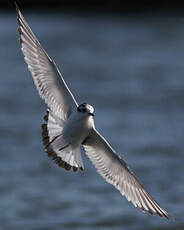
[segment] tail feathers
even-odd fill
[[[66,170],[70,170],[72,168],[74,172],[78,170],[79,167],[83,171],[84,167],[81,155],[80,147],[74,148],[62,138],[62,130],[64,126],[64,121],[57,121],[57,120],[51,112],[50,110],[46,110],[48,111],[44,117],[45,122],[46,120],[46,124],[42,124],[42,131],[43,143],[45,147],[45,150],[48,156],[52,158],[59,166],[66,169]]]

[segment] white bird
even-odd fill
[[[69,170],[72,168],[75,172],[79,167],[82,171],[84,167],[81,155],[81,145],[82,145],[87,155],[94,165],[101,176],[108,182],[114,186],[119,190],[121,194],[125,196],[127,200],[132,202],[134,206],[139,208],[152,214],[157,214],[162,217],[170,218],[170,216],[149,194],[143,187],[122,158],[116,152],[99,132],[96,130],[94,122],[94,108],[90,105],[86,103],[78,105],[75,99],[64,80],[56,65],[43,48],[25,20],[18,7],[16,5],[17,14],[17,18],[19,26],[18,30],[20,35],[20,39],[21,49],[24,55],[24,58],[32,75],[35,84],[41,98],[44,100],[48,107],[48,109],[44,119],[46,123],[42,125],[42,129],[43,143],[48,156],[52,158],[59,166]]]

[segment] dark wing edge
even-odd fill
[[[116,187],[120,192],[123,195],[127,198],[127,200],[132,202],[135,207],[139,207],[144,211],[146,211],[152,215],[155,214],[159,215],[161,217],[166,217],[167,219],[171,219],[171,216],[162,208],[159,205],[143,187],[130,169],[122,158],[115,152],[107,141],[96,130],[92,130],[88,138],[83,142],[83,146],[85,150],[87,155],[94,165],[101,176],[109,183]]]

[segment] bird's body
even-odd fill
[[[81,147],[83,147],[87,155],[94,165],[101,176],[108,182],[117,188],[120,192],[123,195],[137,207],[152,214],[158,214],[159,216],[169,218],[169,214],[162,208],[159,205],[146,191],[121,157],[116,152],[101,134],[96,129],[94,123],[94,110],[92,106],[86,103],[78,104],[68,87],[54,62],[51,59],[41,45],[17,7],[17,11],[20,37],[21,48],[24,55],[24,58],[32,75],[34,82],[41,97],[47,105],[48,109],[44,118],[45,122],[42,126],[43,143],[48,156],[52,158],[59,166],[69,171],[72,167],[75,172],[79,167],[82,171],[84,167],[81,155]]]
[[[67,121],[63,129],[63,138],[65,139],[74,146],[80,146],[85,139],[89,134],[90,130],[94,128],[94,120],[93,116],[89,116],[88,114],[83,114],[80,112],[77,111],[73,112]]]

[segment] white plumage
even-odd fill
[[[75,172],[79,167],[82,171],[84,168],[80,149],[81,145],[83,146],[87,155],[94,165],[101,176],[108,182],[113,185],[119,190],[121,194],[125,196],[127,200],[132,202],[134,206],[139,208],[152,214],[158,214],[159,216],[169,218],[169,214],[163,209],[158,204],[146,191],[121,157],[115,152],[110,145],[98,132],[95,127],[93,118],[94,114],[94,110],[92,106],[84,103],[79,106],[76,101],[65,82],[57,67],[48,55],[39,42],[22,15],[17,6],[17,10],[20,38],[21,48],[24,55],[24,58],[32,75],[34,82],[41,97],[48,106],[48,109],[44,119],[46,123],[42,125],[42,129],[43,143],[48,156],[52,157],[58,165],[69,171],[72,167]]]

